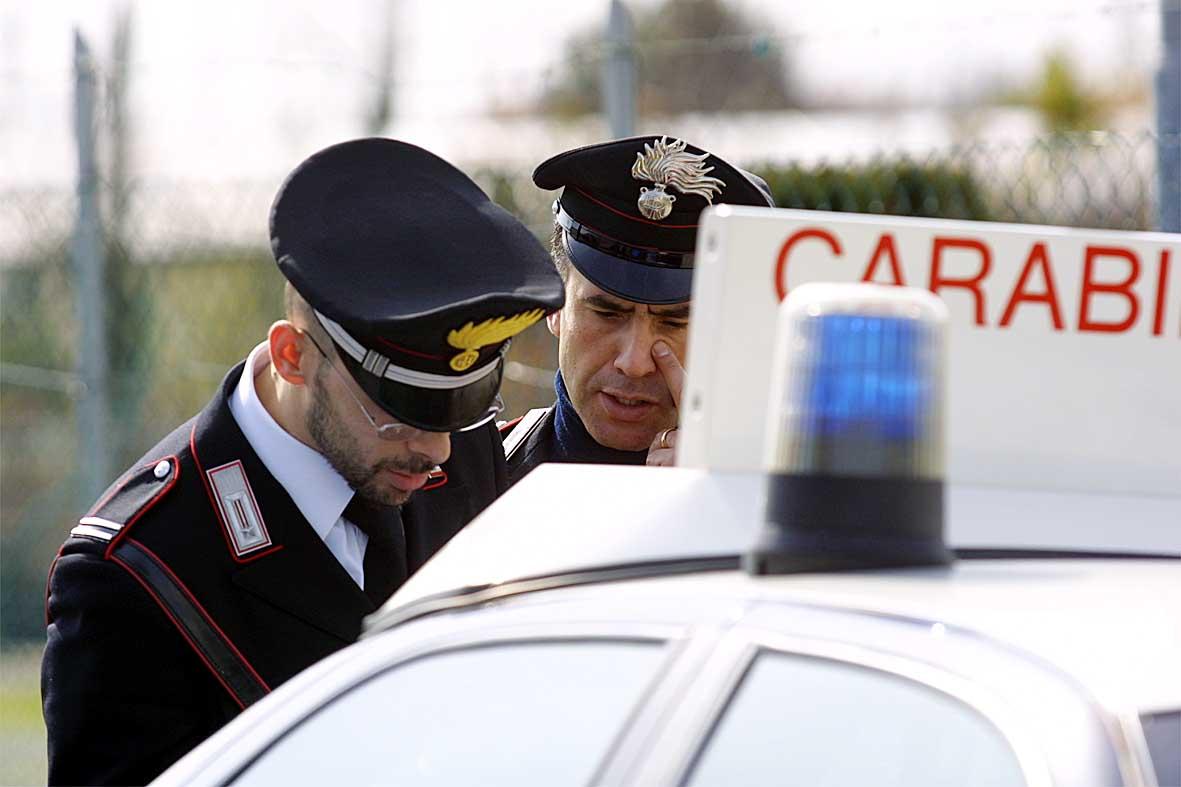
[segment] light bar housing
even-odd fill
[[[867,284],[816,284],[801,285],[780,305],[770,396],[766,466],[768,472],[766,528],[745,563],[751,573],[786,573],[945,564],[952,560],[943,540],[944,389],[946,306],[926,290]]]

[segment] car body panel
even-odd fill
[[[923,681],[980,709],[1020,743],[1030,782],[1153,784],[1135,719],[1146,708],[1181,704],[1174,665],[1181,662],[1179,564],[1169,561],[963,561],[949,569],[909,569],[834,575],[755,577],[736,571],[582,585],[509,596],[494,602],[431,614],[379,632],[308,670],[236,720],[163,777],[161,784],[223,784],[281,733],[347,688],[392,665],[433,652],[491,642],[573,638],[646,638],[668,641],[668,662],[600,767],[601,783],[679,783],[690,768],[694,754],[757,646],[868,665]],[[1138,636],[1147,626],[1160,632],[1149,641]],[[1070,604],[1093,614],[1070,614]],[[1145,611],[1146,596],[1160,602]]]
[[[748,551],[763,527],[766,477],[757,473],[724,473],[684,468],[662,468],[658,473],[624,466],[547,464],[537,468],[463,530],[401,587],[373,618],[373,625],[416,602],[469,588],[499,585],[510,581],[603,567],[725,555],[738,556]],[[989,523],[967,516],[968,526],[958,525],[954,511],[948,516],[947,541],[953,547],[1007,546],[1110,551],[1121,539],[1139,546],[1131,551],[1181,555],[1181,510],[1175,533],[1151,527],[1138,530],[1133,522],[1121,520],[1118,539],[1099,527],[1073,528],[1068,523],[1048,522],[1043,529],[1017,528],[1003,518]],[[1102,511],[1116,512],[1118,501],[1105,499],[1092,502]],[[991,588],[1003,592],[1005,583],[993,582]],[[958,493],[951,489],[949,503],[953,507]],[[1020,498],[1032,507],[1037,500]],[[557,500],[570,502],[556,508]],[[972,495],[967,488],[958,495]]]

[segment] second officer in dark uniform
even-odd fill
[[[559,372],[555,380],[556,404],[530,413],[502,429],[512,483],[543,462],[571,462],[672,464],[684,353],[687,337],[697,228],[701,211],[711,204],[774,206],[765,181],[702,149],[669,137],[637,137],[593,145],[561,153],[540,164],[532,175],[536,185],[546,190],[563,189],[555,203],[551,255],[566,285],[566,306],[547,318],[548,328],[559,339]]]
[[[48,638],[41,675],[51,784],[145,783],[257,699],[310,664],[356,639],[363,616],[373,611],[414,569],[506,486],[504,458],[494,424],[507,340],[562,304],[562,285],[540,243],[454,167],[420,148],[390,140],[370,138],[333,146],[309,158],[287,178],[273,205],[270,230],[274,256],[287,281],[286,312],[244,362],[231,369],[210,403],[132,466],[75,526],[51,569],[47,604]]]

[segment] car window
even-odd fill
[[[812,786],[858,784],[891,785],[1017,785],[1025,783],[1015,754],[994,726],[969,706],[925,685],[887,673],[842,662],[764,651],[755,659],[705,745],[689,778],[689,785],[806,784]]]
[[[1181,711],[1170,711],[1142,715],[1141,720],[1147,745],[1159,785],[1181,785]]]
[[[399,665],[349,690],[287,733],[248,767],[234,783],[240,785],[410,784],[425,785],[562,784],[588,782],[647,684],[654,678],[666,650],[656,641],[580,640],[489,645],[437,653]]]

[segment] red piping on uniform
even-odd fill
[[[84,516],[89,516],[93,515],[129,483],[132,479],[130,476],[129,478],[105,495],[89,509]]]
[[[375,337],[377,342],[390,348],[408,355],[433,360],[443,360],[448,356],[425,353],[413,350],[403,347],[381,337]]]
[[[219,528],[226,543],[229,554],[234,561],[240,564],[246,564],[282,549],[282,545],[276,545],[271,548],[245,558],[240,558],[230,541],[228,533],[228,525],[224,520],[221,514],[220,507],[213,495],[211,485],[201,464],[195,444],[195,438],[196,422],[190,431],[190,449],[198,474],[201,478],[215,516],[219,524]]]
[[[225,681],[191,637],[183,626],[148,584],[120,558],[112,556],[111,560],[121,566],[144,588],[165,614],[173,623],[182,636],[201,660],[213,674],[215,678],[227,691],[236,704],[244,711],[247,706]]]
[[[129,475],[129,477],[116,487],[103,496],[100,500],[91,507],[84,516],[92,516],[133,480],[134,476]],[[150,462],[137,469],[142,471],[154,465]]]
[[[180,464],[178,458],[174,455],[170,455],[155,461],[158,465],[160,461],[169,460],[175,469],[170,478],[153,496],[150,500],[133,515],[122,527],[108,545],[104,553],[105,558],[110,559],[114,549],[128,533],[133,524],[139,520],[146,512],[153,508],[176,483],[180,475]],[[151,465],[144,465],[145,469]]]
[[[202,615],[213,629],[220,635],[227,645],[242,662],[258,682],[269,692],[271,689],[249,662],[237,648],[229,637],[216,623],[212,616],[202,606],[195,596],[163,560],[138,540],[131,539],[137,547],[150,556],[168,575],[174,581]]]
[[[92,516],[98,513],[98,509],[101,508],[111,501],[111,497],[123,492],[123,488],[136,479],[135,476],[129,474],[128,479],[108,492],[86,512],[85,516]],[[159,465],[159,460],[134,469],[143,470]]]
[[[251,506],[257,518],[267,546],[273,545],[273,541],[257,503],[254,493],[247,480],[247,490],[250,494]],[[245,480],[246,472],[241,460],[234,461],[221,465],[206,472],[203,476],[208,479],[225,469],[236,465]],[[227,513],[215,500],[214,502],[223,513]],[[261,546],[251,547],[250,551],[261,548]],[[238,503],[240,509],[246,510]],[[227,533],[229,528],[227,524]]]
[[[420,491],[428,491],[445,485],[448,480],[448,474],[444,471],[440,470],[438,479],[434,481],[431,481],[428,475],[428,482],[422,487]]]
[[[505,423],[498,428],[498,432],[502,435],[505,435],[511,432],[522,420],[524,416],[523,415]]]
[[[677,225],[665,224],[636,217],[621,211],[601,201],[579,188],[574,186],[574,190],[589,200],[617,215],[631,221],[647,224],[652,226],[670,229],[695,229],[700,225],[696,224]]]

